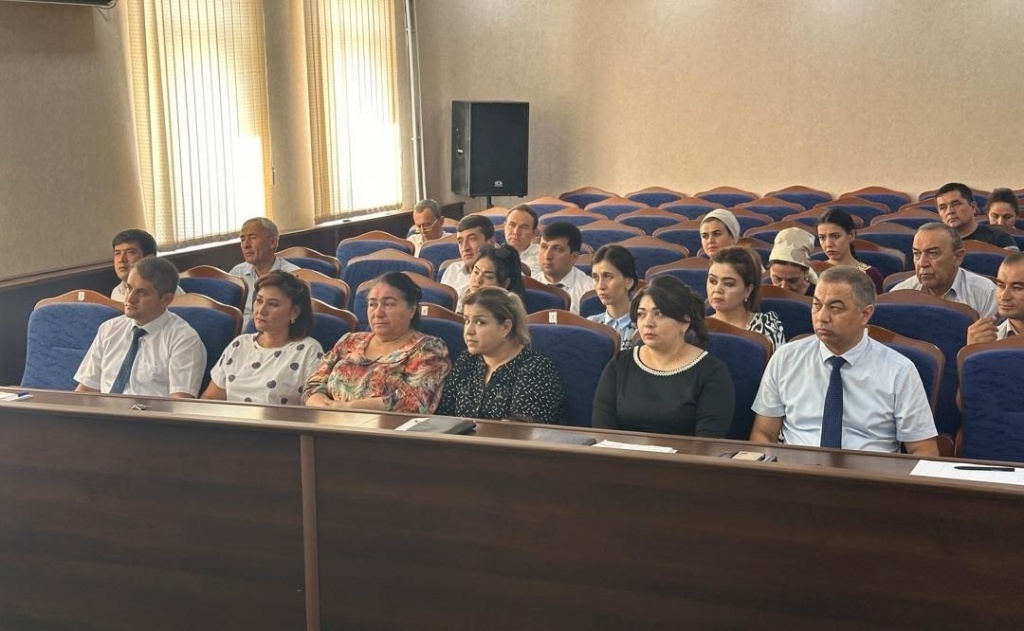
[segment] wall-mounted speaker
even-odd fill
[[[454,193],[469,197],[492,196],[526,196],[528,185],[529,113],[529,102],[516,102],[452,101],[452,115],[451,186]]]

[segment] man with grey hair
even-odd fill
[[[902,442],[910,453],[921,456],[937,456],[936,429],[923,382],[913,363],[901,354],[870,338],[865,329],[875,309],[875,289],[873,281],[857,268],[836,266],[823,272],[816,287],[812,308],[812,319],[815,335],[780,346],[770,359],[752,409],[756,414],[750,441],[776,444],[780,437],[789,444],[897,453]]]
[[[419,256],[421,248],[425,243],[442,238],[444,234],[444,219],[439,203],[432,199],[424,199],[415,205],[412,215],[416,232],[407,238],[415,247],[414,255]]]
[[[243,225],[239,235],[244,262],[233,267],[229,273],[244,280],[249,288],[246,304],[243,313],[243,327],[247,326],[252,317],[252,306],[255,290],[255,282],[261,277],[272,271],[296,272],[299,267],[277,256],[279,233],[277,225],[266,217],[257,217],[247,220]]]
[[[107,321],[100,325],[96,336],[75,376],[76,391],[186,398],[194,398],[198,395],[206,364],[206,350],[196,331],[177,315],[167,311],[178,285],[178,274],[172,263],[150,255],[141,259],[133,265],[127,276],[123,315]]]
[[[983,318],[996,313],[995,286],[988,278],[960,268],[965,252],[961,237],[956,230],[943,223],[933,222],[921,226],[915,234],[912,247],[915,275],[894,286],[891,291],[910,289],[918,290],[940,298],[970,306]]]

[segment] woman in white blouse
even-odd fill
[[[257,332],[253,334],[242,334],[229,345],[211,371],[211,381],[202,395],[203,399],[223,400],[254,403],[302,405],[302,389],[310,375],[320,363],[323,352],[319,343],[309,335],[312,330],[314,317],[309,286],[288,272],[272,271],[255,282],[253,306],[253,323]]]

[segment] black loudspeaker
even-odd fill
[[[454,193],[468,197],[493,196],[526,196],[528,183],[529,103],[519,102],[452,101],[452,127],[451,186]]]

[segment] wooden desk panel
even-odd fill
[[[86,416],[64,416],[26,407],[6,406],[0,424],[0,629],[121,629],[128,630],[237,629],[305,629],[302,522],[298,436],[286,434],[264,434],[211,427],[125,422]]]

